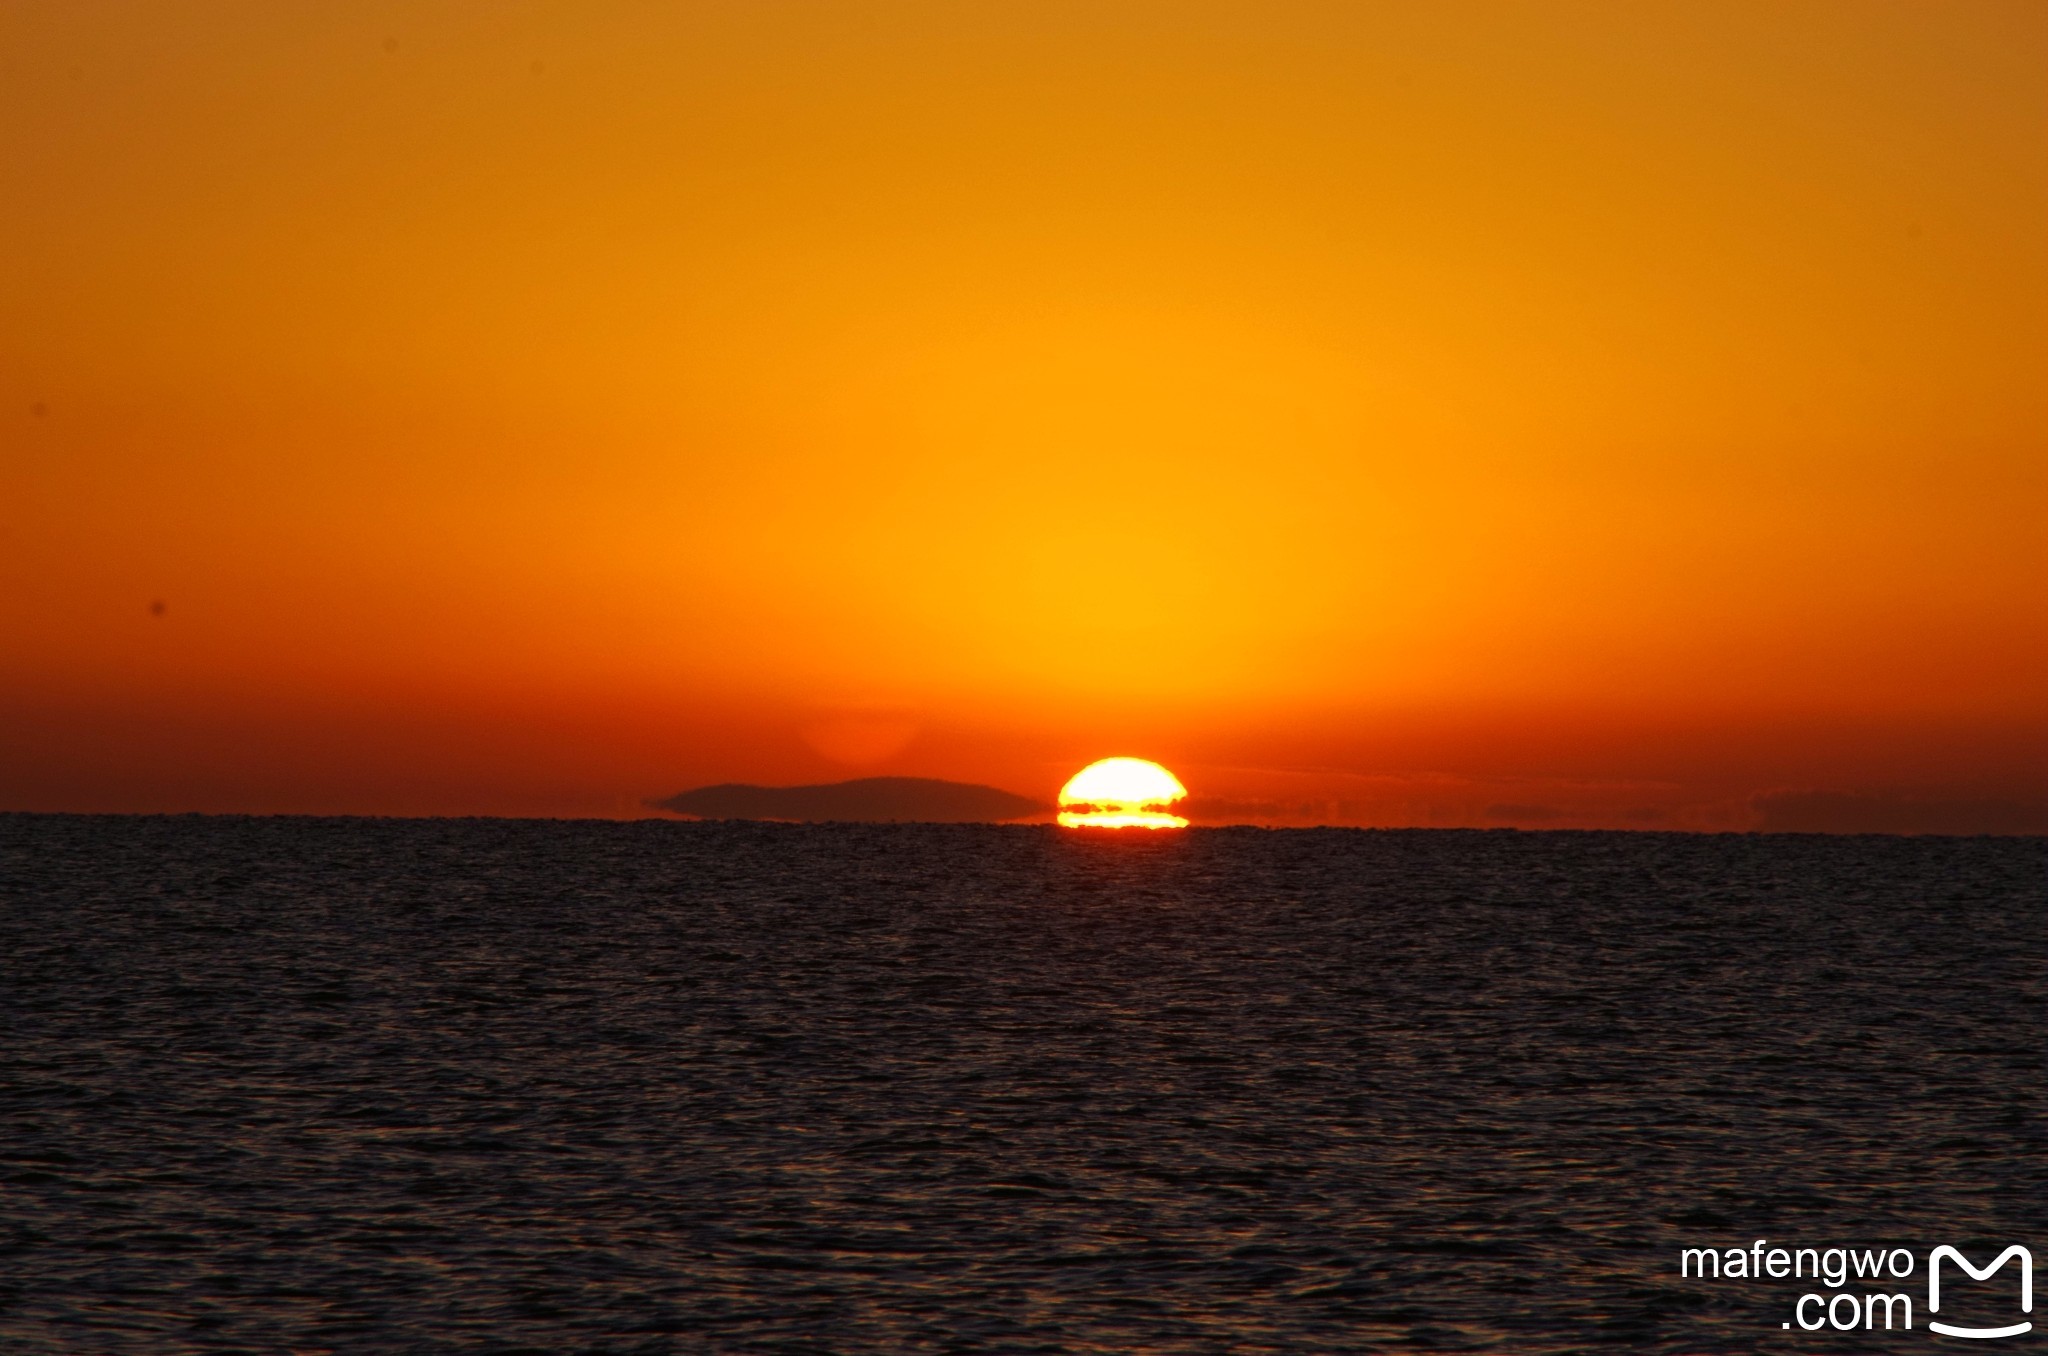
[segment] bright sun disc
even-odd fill
[[[1093,763],[1074,776],[1060,792],[1058,823],[1069,827],[1125,828],[1186,828],[1188,820],[1167,812],[1166,807],[1187,795],[1186,789],[1172,773],[1157,763],[1131,757],[1114,757]]]

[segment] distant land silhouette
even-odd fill
[[[828,784],[781,787],[723,784],[689,790],[667,799],[649,802],[655,807],[707,819],[862,822],[997,822],[1023,818],[1051,810],[1049,805],[993,787],[922,778],[875,777]]]

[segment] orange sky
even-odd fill
[[[699,782],[936,774],[1047,796],[1082,762],[1120,752],[1167,761],[1219,818],[1437,824],[2048,828],[2048,5],[2020,4],[826,4],[182,5],[61,3],[0,8],[0,808],[613,814]]]

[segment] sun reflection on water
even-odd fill
[[[1060,825],[1070,827],[1123,828],[1131,827],[1152,829],[1183,828],[1188,826],[1189,820],[1172,814],[1131,809],[1115,808],[1101,811],[1061,811],[1056,818]]]

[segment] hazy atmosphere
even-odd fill
[[[2037,4],[189,5],[86,3],[0,9],[0,150],[11,172],[0,255],[0,808],[636,816],[688,786],[887,776],[961,778],[1043,802],[1089,758],[1142,751],[1185,779],[1197,822],[2011,831],[2048,829],[2048,10]]]

